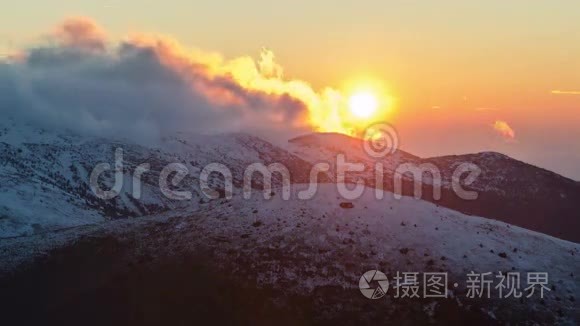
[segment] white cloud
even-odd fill
[[[248,89],[243,87],[226,73],[213,74],[203,61],[184,57],[160,39],[151,44],[134,41],[127,41],[114,45],[108,44],[105,32],[90,20],[82,18],[66,20],[53,34],[50,45],[27,49],[21,59],[0,61],[0,112],[3,117],[10,117],[48,127],[69,129],[101,136],[129,137],[137,141],[149,141],[176,131],[213,132],[271,130],[291,132],[293,128],[306,128],[301,124],[307,106],[299,100],[286,94],[275,94]],[[273,74],[281,68],[273,64],[272,57],[267,57]]]

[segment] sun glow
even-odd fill
[[[380,79],[367,76],[365,77],[353,78],[345,83],[342,88],[344,96],[344,110],[341,116],[343,121],[352,134],[357,134],[369,125],[376,122],[385,121],[392,118],[392,114],[394,102],[394,98],[390,96],[390,91],[386,84]]]
[[[367,77],[350,79],[337,88],[327,87],[315,90],[307,81],[285,78],[283,68],[276,61],[272,51],[263,49],[258,60],[248,57],[243,57],[227,60],[220,55],[182,47],[171,39],[139,35],[130,39],[134,44],[154,49],[163,63],[187,75],[190,71],[194,73],[203,73],[205,78],[196,78],[193,86],[202,93],[207,95],[207,100],[220,106],[235,105],[243,105],[247,99],[240,95],[241,91],[249,92],[253,95],[260,94],[268,97],[291,98],[303,103],[305,110],[291,120],[285,121],[286,125],[299,128],[309,128],[315,131],[326,132],[337,132],[352,135],[357,135],[373,122],[384,121],[393,109],[393,101],[388,90],[380,79]],[[272,113],[270,119],[278,122],[288,118],[280,114]],[[232,82],[240,87],[220,87],[225,82]],[[199,82],[208,80],[209,83]]]
[[[358,92],[350,96],[349,99],[348,104],[350,112],[356,117],[365,119],[369,118],[375,114],[379,106],[379,104],[376,96],[370,92],[366,91],[361,91],[363,92]]]

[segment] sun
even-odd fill
[[[348,104],[350,112],[355,116],[359,118],[370,118],[378,110],[379,104],[377,98],[373,93],[366,91],[359,91],[350,96],[349,99]]]

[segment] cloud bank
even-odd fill
[[[338,93],[330,89],[317,93],[306,82],[283,80],[283,68],[276,63],[272,52],[264,49],[258,62],[248,57],[225,60],[218,54],[185,49],[175,41],[166,38],[140,35],[115,44],[107,40],[106,32],[88,18],[73,18],[65,21],[50,34],[47,43],[22,50],[19,55],[0,61],[0,112],[2,116],[25,121],[51,128],[63,128],[100,136],[129,137],[138,141],[147,141],[180,131],[187,131],[203,133],[238,131],[288,133],[312,130],[330,131],[343,128],[337,110]]]
[[[515,132],[511,126],[505,121],[501,120],[496,120],[493,126],[494,130],[506,140],[511,141],[515,141]]]
[[[552,94],[561,95],[580,95],[580,91],[572,90],[552,90],[551,92]]]

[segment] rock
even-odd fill
[[[341,202],[340,205],[340,207],[346,209],[350,209],[354,208],[354,205],[350,202]]]

